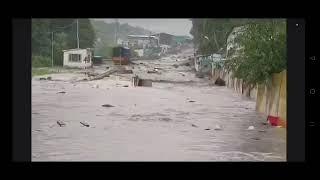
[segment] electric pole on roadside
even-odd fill
[[[79,50],[79,20],[78,19],[76,20],[77,24],[77,47]]]
[[[51,32],[51,64],[53,68],[53,32]]]

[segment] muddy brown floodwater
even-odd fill
[[[83,74],[76,73],[62,74],[51,74],[53,81],[41,80],[36,76],[32,81],[32,161],[39,161],[286,161],[286,130],[282,128],[271,127],[262,123],[266,120],[265,116],[255,111],[255,102],[242,96],[231,89],[225,87],[209,86],[207,80],[196,78],[190,67],[170,68],[176,63],[175,58],[165,58],[161,60],[139,61],[148,65],[137,64],[133,69],[135,74],[156,80],[163,79],[186,83],[153,83],[153,87],[131,87],[130,75],[119,76],[115,75],[97,81],[75,82],[74,80],[84,78]],[[161,74],[147,74],[146,70],[151,67],[160,67],[164,69]],[[56,122],[61,121],[67,125],[60,127]],[[102,107],[105,103],[114,107]],[[254,130],[248,130],[248,126],[254,126]],[[88,127],[80,123],[88,124]],[[182,71],[185,76],[180,75]],[[66,93],[57,93],[62,91]]]

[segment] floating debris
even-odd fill
[[[46,78],[41,78],[38,80],[46,80]]]
[[[194,102],[196,101],[190,100],[188,101],[190,102]]]
[[[199,127],[197,125],[193,124],[192,123],[192,127]]]
[[[250,139],[256,140],[260,140],[260,138],[255,137],[253,138]]]
[[[257,132],[266,132],[266,130],[260,130]]]
[[[217,126],[216,124],[214,130],[222,130],[221,126],[217,124]]]
[[[101,106],[104,107],[115,107],[109,104],[105,104]]]
[[[36,130],[31,130],[34,132],[39,132],[43,131],[38,129]]]
[[[171,121],[173,119],[167,118],[160,118],[161,121]]]
[[[52,77],[49,76],[48,78],[47,76],[47,80],[52,80]]]
[[[57,124],[61,127],[67,125],[65,123],[61,121],[57,121]]]
[[[249,125],[248,130],[254,130],[255,129],[254,126],[250,126]]]
[[[60,94],[59,93],[61,94],[65,94],[66,92],[65,91],[61,91],[56,94]]]
[[[147,73],[157,73],[157,71],[153,70],[155,71],[147,71]]]
[[[84,122],[79,122],[84,126],[89,127],[89,124],[88,124]]]
[[[210,128],[206,128],[205,130],[210,130]]]
[[[93,87],[95,88],[99,88],[99,84],[95,84]]]
[[[124,85],[123,87],[128,87],[128,85]]]

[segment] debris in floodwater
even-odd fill
[[[188,101],[190,102],[194,102],[196,101],[190,100]]]
[[[95,116],[104,116],[102,115],[96,114],[98,115]]]
[[[254,126],[250,126],[249,125],[248,130],[254,130],[255,129]]]
[[[61,121],[57,121],[57,124],[61,127],[67,125],[65,123]]]
[[[221,126],[217,124],[217,126],[216,124],[214,130],[222,130]]]
[[[268,122],[262,122],[262,125],[268,125]]]
[[[172,65],[176,68],[180,67],[176,64]]]
[[[177,72],[183,76],[185,76],[185,74],[181,72]]]
[[[204,75],[201,73],[196,73],[195,77],[196,76],[198,78],[204,78]]]
[[[257,132],[266,132],[266,130],[260,130]]]
[[[49,76],[48,78],[47,76],[47,80],[52,80],[52,77]]]
[[[173,119],[167,118],[160,118],[161,121],[171,121]]]
[[[253,138],[250,139],[256,140],[260,140],[260,138],[255,137]]]
[[[89,124],[88,124],[84,122],[79,122],[84,126],[89,127]]]
[[[38,80],[46,80],[46,78],[41,78]]]
[[[147,71],[147,73],[157,73],[157,71]]]
[[[192,127],[199,127],[197,125],[193,124],[192,123]]]
[[[124,85],[123,87],[128,87],[128,85]]]
[[[31,130],[34,132],[41,132],[43,130],[38,129],[36,130]]]
[[[109,104],[105,104],[101,106],[104,107],[115,107]]]
[[[99,84],[95,84],[93,87],[95,88],[99,88]]]
[[[206,128],[205,130],[210,130],[210,128]]]
[[[64,91],[61,91],[56,94],[60,93],[63,94],[67,92]]]

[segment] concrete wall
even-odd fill
[[[232,72],[228,72],[223,69],[218,69],[212,68],[212,80],[215,81],[219,77],[223,79],[226,83],[226,87],[234,89],[234,91],[251,98],[251,99],[256,100],[256,110],[267,115],[275,116],[279,117],[281,126],[286,126],[287,112],[286,104],[287,102],[287,86],[286,82],[287,74],[286,70],[282,71],[281,73],[273,74],[271,84],[269,88],[265,85],[259,85],[254,88],[250,89],[249,85],[244,83],[242,79],[234,78],[232,76]]]
[[[80,68],[89,67],[92,65],[92,56],[91,51],[90,51],[86,49],[77,49],[79,50],[75,50],[65,51],[63,57],[63,66],[72,67]],[[81,54],[81,61],[79,62],[70,62],[69,59],[69,54]],[[86,56],[90,56],[90,62],[86,62],[84,61]]]
[[[272,84],[269,88],[265,85],[259,85],[258,90],[256,105],[257,112],[261,112],[268,115],[275,116],[279,117],[281,126],[286,126],[287,118],[287,87],[286,80],[287,74],[286,70],[280,73],[274,74],[272,77]]]

